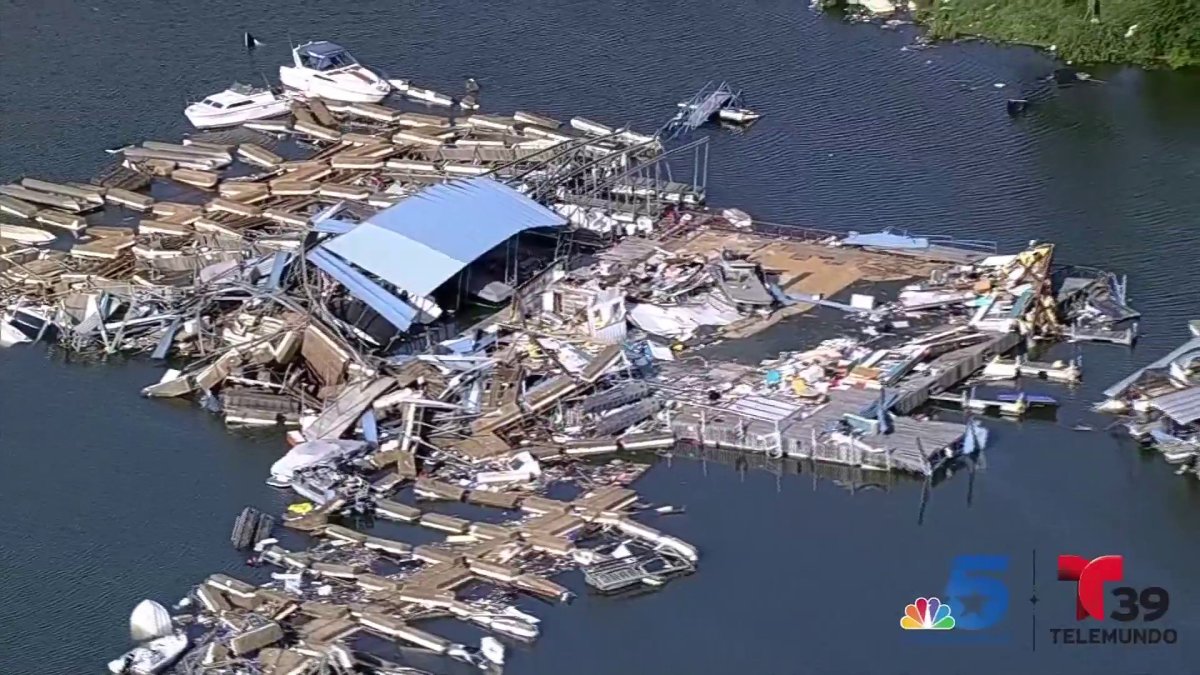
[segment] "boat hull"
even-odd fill
[[[199,106],[190,106],[185,111],[185,115],[191,124],[198,129],[206,129],[236,126],[247,122],[281,116],[287,114],[290,110],[290,102],[285,99],[279,99],[266,104],[250,106],[231,111],[216,111]]]
[[[379,103],[390,93],[390,86],[378,87],[374,85],[379,82],[387,83],[382,80],[363,80],[361,86],[343,81],[335,82],[321,78],[311,71],[303,68],[284,66],[279,69],[280,80],[285,86],[298,91],[308,96],[337,101],[356,103]]]

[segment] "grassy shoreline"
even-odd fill
[[[937,40],[972,37],[1036,46],[1050,50],[1067,61],[1083,63],[1128,63],[1152,67],[1182,68],[1200,66],[1200,0],[917,0],[916,19],[929,28],[929,36]]]

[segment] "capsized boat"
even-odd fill
[[[272,90],[235,82],[225,90],[207,97],[186,107],[184,113],[188,120],[199,129],[234,126],[250,121],[274,117],[288,113],[290,109],[290,101]]]
[[[9,322],[0,315],[0,347],[7,347],[26,342],[30,342],[31,338],[27,336],[21,331],[9,323]]]
[[[164,606],[152,600],[144,599],[133,610],[130,617],[130,630],[132,639],[136,642],[142,642],[172,635],[173,629],[170,614]]]
[[[389,82],[378,74],[358,63],[348,50],[334,43],[326,41],[317,41],[303,44],[293,49],[293,66],[280,66],[279,74],[281,82],[286,86],[299,91],[306,95],[336,101],[377,103],[392,91]]]
[[[318,440],[301,443],[293,447],[281,458],[273,464],[270,471],[271,475],[267,482],[270,486],[283,488],[290,486],[297,473],[304,469],[320,465],[330,465],[359,453],[367,447],[365,441],[340,439],[341,440]]]
[[[108,662],[108,670],[115,675],[155,675],[164,671],[172,665],[188,648],[188,638],[182,633],[176,633],[158,638],[131,650],[121,657]]]

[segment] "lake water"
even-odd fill
[[[148,138],[172,140],[186,132],[183,102],[268,72],[288,58],[288,40],[337,39],[367,63],[435,89],[457,92],[465,74],[480,79],[486,110],[531,109],[558,116],[581,115],[650,132],[674,112],[674,103],[710,79],[728,79],[767,117],[746,134],[712,131],[711,202],[738,206],[762,219],[842,230],[903,226],[915,232],[988,238],[1010,248],[1035,238],[1056,240],[1060,262],[1096,263],[1129,275],[1132,299],[1145,316],[1137,349],[1084,346],[1085,383],[1077,389],[1048,388],[1066,402],[1057,422],[990,422],[993,444],[972,485],[962,474],[936,487],[919,523],[920,483],[897,480],[888,489],[848,492],[830,480],[679,459],[658,464],[637,487],[651,499],[689,507],[660,525],[702,548],[700,572],[651,595],[621,599],[582,597],[571,607],[538,607],[547,627],[539,643],[511,655],[509,673],[1015,673],[1194,673],[1200,650],[1200,593],[1193,584],[1200,551],[1200,482],[1175,477],[1163,462],[1104,432],[1072,431],[1077,422],[1103,429],[1109,421],[1086,410],[1106,385],[1185,340],[1187,319],[1200,317],[1196,286],[1200,238],[1200,75],[1120,69],[1095,70],[1102,83],[1055,91],[1038,81],[1054,64],[1035,52],[973,43],[902,52],[914,33],[845,24],[784,0],[592,3],[575,0],[477,3],[355,2],[38,2],[9,0],[0,5],[0,178],[86,179],[111,159],[102,149]],[[212,571],[238,571],[243,560],[226,543],[232,517],[245,504],[277,510],[287,498],[261,482],[283,445],[278,435],[238,436],[191,405],[140,399],[138,388],[159,378],[159,368],[140,360],[91,365],[67,363],[41,346],[0,351],[0,622],[0,674],[94,672],[127,646],[127,612],[144,596],[170,603]],[[1124,554],[1128,584],[1168,588],[1172,609],[1159,624],[1179,631],[1178,644],[1130,647],[1049,645],[1048,627],[1074,627],[1071,586],[1054,580],[1054,556]],[[907,601],[943,590],[953,556],[970,553],[1010,555],[1008,618],[980,640],[918,640],[896,627]],[[1037,651],[1031,650],[1031,556],[1037,550]],[[1010,120],[1003,101],[1018,94],[1034,101],[1029,114]],[[239,46],[245,29],[267,42],[250,61]],[[777,349],[798,347],[798,338],[776,330]]]

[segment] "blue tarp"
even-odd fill
[[[534,228],[563,226],[566,222],[563,217],[507,186],[488,178],[474,178],[430,186],[371,217],[354,229],[323,244],[324,249],[414,295],[426,296],[480,256],[521,231]]]
[[[926,238],[909,236],[905,234],[896,234],[889,230],[884,230],[876,233],[852,233],[841,241],[844,245],[891,249],[916,250],[929,248],[931,242]]]
[[[321,248],[317,247],[310,251],[306,258],[341,283],[356,298],[368,305],[399,330],[403,331],[408,329],[417,316],[418,311],[361,273]]]

